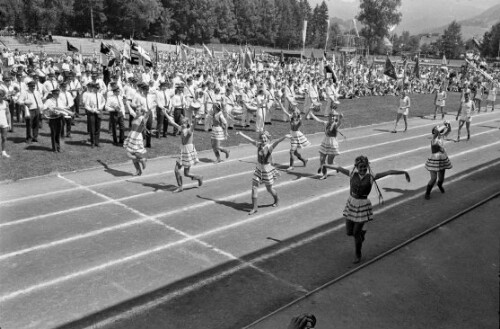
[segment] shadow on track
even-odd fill
[[[106,163],[101,160],[97,160],[97,162],[103,166],[105,170],[105,172],[110,174],[116,177],[133,176],[133,174],[129,172],[126,172],[114,169],[109,167]]]

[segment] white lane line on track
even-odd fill
[[[99,187],[107,185],[115,184],[147,178],[156,177],[156,176],[172,174],[174,170],[168,170],[168,171],[143,175],[139,177],[133,177],[109,181],[87,185],[79,185],[91,188]],[[56,191],[52,191],[38,194],[31,195],[10,200],[0,201],[0,207],[6,204],[42,197],[68,192],[75,191],[83,188],[81,187],[74,187]],[[255,154],[250,156],[248,156],[237,158],[232,158],[228,160],[222,162],[217,165],[221,165],[254,158]],[[354,137],[348,140],[356,140],[360,139],[369,138],[386,133],[382,132],[363,136]],[[210,163],[208,164],[202,164],[195,167],[197,168],[208,168],[214,166],[214,163]],[[284,153],[290,151],[287,149],[285,150],[275,151],[274,154]],[[319,147],[321,144],[316,144],[309,146],[310,148]],[[171,156],[170,159],[174,159]]]
[[[9,253],[0,255],[0,261],[27,253],[56,246],[61,244],[70,243],[79,240],[96,236],[135,225],[142,224],[148,221],[150,217],[155,219],[174,215],[184,211],[188,211],[214,204],[221,201],[232,200],[246,195],[250,195],[251,191],[245,191],[237,194],[233,194],[214,200],[206,201],[192,205],[152,215],[147,218],[141,218],[124,223],[77,235],[24,249]],[[422,150],[430,147],[427,145],[418,148],[385,156],[371,160],[371,162],[376,162]],[[130,211],[137,213],[134,209],[120,203],[121,199],[113,199],[104,195],[101,196],[106,199],[106,204],[116,204],[125,206]],[[279,188],[300,182],[302,180],[292,180],[279,183],[274,185],[275,188]],[[497,130],[495,129],[471,135],[473,137],[495,131]],[[316,177],[316,174],[312,174],[308,175],[304,175],[303,178],[309,178]],[[91,188],[83,187],[96,195],[101,195],[101,194],[90,189]],[[60,176],[63,180],[72,181],[62,176]],[[258,192],[262,192],[265,188],[260,188]],[[155,192],[147,192],[151,193]]]
[[[128,319],[136,315],[143,313],[160,305],[202,288],[225,278],[245,268],[242,266],[236,266],[218,274],[199,281],[191,285],[169,293],[159,298],[150,301],[146,303],[132,308],[115,316],[103,320],[93,324],[93,328],[105,327],[118,321]],[[287,246],[266,254],[260,256],[251,260],[247,263],[254,264],[259,263],[276,257],[280,255],[314,242],[331,234],[345,228],[345,224],[343,223],[332,228],[315,234],[308,237],[292,243]],[[447,180],[446,184],[451,184],[464,179],[474,174],[491,168],[500,164],[500,160],[496,162],[472,172],[455,177],[451,180]],[[405,198],[388,206],[383,206],[373,212],[375,214],[380,214],[401,204],[422,197],[418,194],[413,196]],[[333,221],[339,221],[344,218],[339,218]]]
[[[183,231],[168,225],[155,218],[154,216],[149,216],[141,212],[107,196],[75,182],[65,177],[58,175],[59,178],[69,183],[88,191],[93,194],[127,210],[137,215],[146,221],[156,224],[187,239],[192,242],[195,242],[218,254],[228,258],[234,260],[247,267],[250,267],[274,279],[294,288],[299,291],[307,291],[301,286],[285,281],[266,271],[252,264],[250,264],[226,251],[224,251],[216,247],[198,239]]]
[[[17,225],[32,221],[73,212],[112,203],[112,201],[105,201],[101,202],[98,202],[87,205],[72,208],[50,213],[29,217],[0,224],[0,228],[10,226]],[[423,137],[430,134],[423,134],[415,136],[400,139],[396,139],[389,141],[360,147],[343,151],[342,154],[369,149],[380,146],[406,141]],[[163,191],[150,191],[148,192],[140,193],[125,197],[112,200],[119,201],[123,201],[155,194],[159,193],[163,193]],[[229,175],[216,177],[205,181],[207,183],[253,173],[253,168],[252,170]],[[487,133],[499,131],[493,128],[492,130],[472,135],[472,137],[481,135]],[[405,154],[424,149],[429,146],[424,146],[417,149],[413,149],[403,153]],[[305,175],[304,178],[309,178],[314,177],[317,175]],[[480,123],[475,123],[475,125],[485,124],[485,121]],[[90,188],[91,186],[80,185],[83,187]],[[317,157],[313,157],[309,159],[312,160],[319,158]],[[188,210],[190,209],[185,207],[180,210]],[[187,188],[193,184],[186,184]],[[208,201],[209,205],[214,201]],[[253,158],[256,156],[252,156],[249,158]],[[206,203],[200,203],[204,205]],[[452,142],[449,141],[445,143]]]
[[[76,188],[63,189],[61,190],[35,194],[10,200],[0,201],[0,207],[6,204],[27,200],[35,198],[58,194],[77,190],[81,188],[76,187]],[[154,177],[174,173],[170,170],[165,172],[148,174],[138,177],[134,177],[110,181],[87,185],[87,187],[98,187],[113,184],[117,184],[128,181],[132,181],[137,179]],[[373,137],[376,136],[386,134],[386,132],[377,133],[350,138],[349,141]],[[433,122],[409,127],[408,130],[418,129],[424,127],[434,125],[441,121],[435,121]],[[225,161],[220,164],[232,163],[232,162],[254,158],[254,155],[240,158],[236,158]],[[214,164],[198,165],[197,168],[204,168],[209,167]],[[355,129],[371,127],[372,125],[364,126],[349,128],[347,129]],[[288,152],[288,149],[274,152],[274,154]],[[172,156],[159,157],[159,158],[172,159]],[[373,126],[389,124],[389,123],[375,124]],[[319,147],[320,143],[316,145],[312,145],[309,147]],[[490,122],[495,120],[488,120],[480,123]],[[492,113],[487,113],[480,115],[482,116],[487,115]],[[320,132],[315,134],[321,134]]]
[[[312,197],[285,207],[280,207],[268,212],[262,213],[252,216],[245,216],[246,220],[237,221],[229,225],[223,226],[176,241],[115,260],[77,272],[51,280],[47,281],[16,291],[0,296],[0,303],[36,291],[76,278],[117,265],[141,258],[167,249],[195,239],[200,239],[233,228],[255,222],[261,218],[268,217],[286,211],[293,209],[345,192],[349,191],[350,187],[347,187],[327,193],[320,196]],[[500,141],[495,142],[478,147],[471,149],[449,156],[451,158],[457,157],[482,150],[494,146],[499,145]],[[421,164],[405,169],[407,171],[412,171],[418,169],[423,168],[426,164]],[[371,162],[378,161],[376,159]]]

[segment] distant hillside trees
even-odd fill
[[[483,56],[488,57],[494,58],[500,56],[500,22],[496,23],[498,24],[493,25],[490,31],[485,32],[482,42],[481,52]]]
[[[62,34],[76,32],[82,34],[91,32],[91,12],[93,18],[95,34],[120,35],[126,38],[148,39],[174,43],[179,42],[191,44],[216,42],[297,48],[302,46],[302,31],[304,19],[308,21],[306,43],[308,47],[324,47],[327,33],[328,7],[325,1],[312,8],[308,0],[131,0],[0,0],[0,21],[1,27],[13,25],[18,32]],[[330,35],[337,32],[338,28],[333,27],[330,31]]]

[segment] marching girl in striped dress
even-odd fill
[[[280,102],[279,103],[283,111],[290,119],[290,125],[291,129],[290,133],[291,137],[290,140],[291,144],[290,153],[290,166],[286,170],[293,170],[294,160],[294,155],[301,161],[303,162],[305,168],[306,164],[307,166],[308,159],[304,159],[300,153],[298,152],[298,148],[304,148],[311,145],[311,144],[301,131],[299,130],[302,124],[302,119],[299,111],[296,107],[293,111],[291,115]]]
[[[318,174],[322,175],[318,179],[326,179],[328,175],[327,169],[324,165],[327,159],[328,164],[332,165],[334,161],[335,156],[339,155],[339,147],[338,142],[336,138],[337,136],[338,130],[342,123],[343,114],[336,111],[333,108],[329,115],[328,121],[321,120],[316,117],[312,112],[310,114],[315,121],[325,124],[325,136],[322,142],[319,150],[320,158],[320,167],[318,170]]]
[[[174,193],[183,192],[183,181],[180,169],[184,167],[184,176],[191,178],[191,180],[198,180],[198,186],[202,186],[203,180],[202,176],[190,174],[190,168],[195,164],[197,155],[196,151],[194,147],[193,142],[194,124],[189,124],[189,118],[181,117],[181,125],[176,124],[173,118],[167,114],[166,116],[168,120],[174,127],[174,128],[179,130],[181,134],[181,149],[180,156],[176,163],[174,172],[177,180],[178,188],[173,191]]]
[[[443,186],[445,175],[445,169],[451,169],[452,165],[447,155],[443,145],[443,135],[446,135],[451,129],[451,125],[444,125],[442,126],[435,126],[432,130],[433,137],[431,143],[431,155],[426,162],[425,167],[429,171],[431,178],[427,185],[425,196],[425,199],[429,200],[431,191],[437,179],[437,185],[441,192],[445,193]]]
[[[136,169],[136,173],[135,175],[139,176],[142,174],[141,165],[142,163],[142,169],[146,169],[146,160],[147,160],[145,156],[147,151],[144,147],[143,136],[143,132],[145,128],[145,125],[152,111],[143,112],[139,108],[136,113],[136,117],[133,119],[131,129],[128,135],[123,144],[123,147],[127,150],[127,155],[132,161]]]
[[[292,138],[289,134],[273,142],[270,141],[270,135],[266,130],[259,133],[260,141],[256,141],[241,132],[237,132],[236,134],[241,136],[258,148],[257,157],[258,163],[254,172],[254,176],[252,182],[252,209],[249,213],[249,216],[257,212],[258,206],[257,202],[258,192],[258,188],[261,183],[265,184],[267,191],[273,196],[274,200],[273,207],[277,207],[279,204],[279,198],[277,192],[273,187],[274,180],[278,177],[278,173],[274,166],[271,163],[271,155],[276,146],[286,138]]]
[[[390,175],[405,175],[407,182],[411,182],[408,172],[399,170],[389,170],[381,173],[373,174],[371,170],[368,158],[364,156],[358,156],[355,160],[354,167],[352,171],[339,166],[322,165],[322,167],[333,169],[344,174],[350,178],[350,194],[343,212],[346,222],[346,232],[348,236],[353,236],[355,244],[355,258],[353,263],[359,263],[362,256],[361,251],[366,232],[363,228],[366,222],[373,220],[373,214],[371,201],[368,197],[371,191],[373,184],[375,184],[380,200],[383,198],[376,182],[377,180]]]
[[[228,125],[226,120],[222,113],[220,104],[216,103],[213,106],[214,115],[213,116],[212,123],[211,140],[212,148],[216,157],[216,164],[222,161],[220,157],[220,152],[225,153],[226,159],[229,157],[230,151],[221,147],[220,142],[227,139],[228,135],[227,129]]]

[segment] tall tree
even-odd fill
[[[361,31],[361,35],[365,37],[369,46],[372,49],[385,37],[389,36],[389,26],[397,25],[401,20],[402,15],[399,11],[399,7],[401,6],[401,0],[361,0],[360,7],[360,11],[356,18],[364,25]]]
[[[491,27],[490,31],[485,32],[482,43],[481,52],[482,55],[488,57],[500,57],[500,22]]]
[[[31,31],[54,32],[58,29],[60,29],[62,24],[65,24],[65,20],[61,20],[61,17],[67,17],[73,14],[73,0],[24,0],[24,8],[26,17],[29,18],[30,25],[28,26]]]
[[[74,30],[81,32],[91,32],[91,19],[93,19],[95,33],[103,32],[107,30],[106,22],[107,20],[104,10],[105,5],[104,0],[79,0],[74,2],[72,21],[72,26]]]
[[[276,40],[277,32],[277,27],[278,23],[276,18],[277,10],[275,0],[256,0],[256,12],[258,19],[257,29],[256,34],[255,43],[261,45],[274,45]]]
[[[440,47],[439,49],[441,53],[445,55],[447,59],[453,59],[458,58],[463,53],[465,48],[461,33],[461,25],[454,20],[445,30],[438,43]]]
[[[324,0],[320,5],[315,7],[314,14],[314,30],[315,28],[314,34],[314,38],[312,42],[312,46],[318,48],[322,48],[325,46],[327,27],[328,23],[327,22],[329,18],[328,15],[328,8]]]
[[[237,21],[234,10],[234,5],[232,0],[214,0],[214,11],[217,22],[214,32],[214,37],[219,39],[219,41],[223,43],[227,43],[234,42],[237,32],[236,27]]]
[[[143,0],[139,1],[133,0],[106,0],[107,4],[105,11],[106,16],[108,20],[108,27],[114,31],[121,31],[125,36],[129,35],[136,38],[144,38],[149,28],[150,24],[155,23],[159,17],[162,11],[161,3],[157,0]]]
[[[342,33],[339,24],[336,22],[332,22],[330,19],[329,37],[328,42],[327,49],[332,49],[339,44],[337,39]]]
[[[25,29],[26,25],[25,8],[23,0],[4,0],[0,2],[0,27],[13,26],[16,31],[21,31]]]

